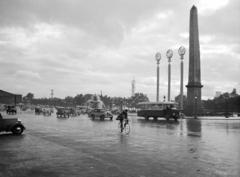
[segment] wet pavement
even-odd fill
[[[240,118],[237,120],[230,120],[222,118],[215,120],[206,118],[201,120],[187,119],[180,120],[179,122],[161,120],[155,121],[151,120],[147,121],[134,115],[129,116],[131,130],[129,134],[121,134],[118,128],[118,121],[114,119],[113,121],[107,120],[103,121],[90,119],[85,115],[67,119],[57,119],[55,114],[49,117],[36,116],[32,113],[22,113],[17,115],[22,121],[27,128],[21,136],[14,136],[10,134],[0,133],[0,177],[43,177],[47,176],[56,177],[70,177],[72,176],[85,177],[170,177],[174,176],[187,177],[207,176],[216,177],[240,177]]]

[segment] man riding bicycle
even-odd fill
[[[124,110],[118,115],[117,120],[118,120],[120,121],[120,125],[121,131],[122,133],[124,128],[128,122],[128,110],[126,109]]]

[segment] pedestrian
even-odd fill
[[[120,124],[121,132],[122,132],[125,126],[128,122],[128,110],[126,109],[124,110],[118,115],[117,120],[121,121],[120,122]]]

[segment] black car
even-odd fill
[[[88,116],[93,119],[97,118],[97,117],[101,119],[99,120],[104,120],[105,118],[109,118],[111,121],[113,118],[113,116],[110,111],[108,111],[104,109],[93,109],[89,112]]]
[[[57,111],[56,114],[58,119],[59,118],[69,118],[70,116],[70,110],[66,108],[62,107],[56,107]]]
[[[16,135],[21,135],[25,129],[24,125],[21,122],[21,121],[16,118],[7,119],[3,119],[1,113],[0,116],[0,132],[4,131],[7,132],[11,132]]]
[[[17,110],[15,106],[7,106],[6,113],[9,114],[17,114]]]

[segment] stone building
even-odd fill
[[[14,105],[22,102],[22,95],[10,93],[2,90],[0,90],[0,104],[9,104]]]

